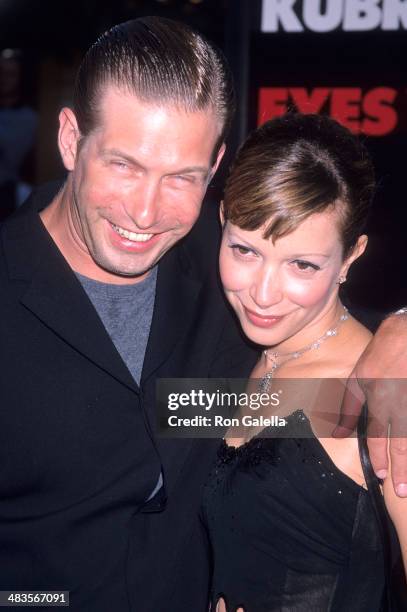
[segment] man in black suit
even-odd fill
[[[200,491],[215,452],[216,443],[202,440],[170,440],[156,437],[155,386],[156,378],[247,376],[257,352],[246,345],[221,295],[216,272],[218,238],[217,211],[199,211],[207,187],[221,160],[233,109],[233,96],[228,71],[221,56],[204,39],[181,24],[151,17],[121,24],[102,36],[89,50],[78,73],[73,110],[65,108],[60,112],[59,149],[69,177],[58,193],[41,190],[1,228],[1,299],[0,556],[0,590],[70,590],[70,608],[79,612],[204,612],[207,608],[209,570],[207,542],[199,520]]]
[[[198,515],[200,489],[215,453],[216,441],[170,440],[156,438],[155,387],[156,378],[236,376],[247,374],[256,352],[245,346],[222,298],[216,277],[216,256],[219,232],[215,207],[202,216],[195,231],[186,238],[199,216],[204,193],[224,153],[224,140],[233,112],[233,90],[222,56],[203,39],[181,24],[150,18],[122,24],[100,38],[89,51],[78,73],[73,110],[65,108],[60,112],[59,149],[69,177],[58,193],[41,190],[2,229],[1,289],[2,301],[1,365],[0,590],[69,590],[71,609],[84,612],[205,610],[208,585],[207,546]]]

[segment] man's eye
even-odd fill
[[[170,178],[174,180],[178,183],[192,184],[196,182],[196,178],[194,176],[190,175],[171,175]]]
[[[314,270],[315,271],[320,270],[319,266],[310,262],[303,260],[296,260],[293,262],[298,270],[303,271],[310,271]]]
[[[114,161],[113,160],[112,165],[118,168],[119,169],[128,169],[128,165],[126,162],[120,161]]]

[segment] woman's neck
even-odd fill
[[[341,317],[345,311],[344,307],[338,298],[330,305],[321,313],[296,333],[278,344],[268,348],[271,352],[276,353],[281,356],[301,351],[324,336],[328,331],[337,327],[341,322]]]

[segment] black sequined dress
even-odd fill
[[[217,462],[205,487],[203,513],[213,548],[213,584],[210,609],[214,611],[221,596],[226,602],[228,612],[234,612],[241,606],[245,612],[374,612],[380,611],[384,587],[383,554],[368,492],[339,470],[313,434],[308,420],[300,410],[287,418],[287,426],[297,435],[302,432],[303,437],[256,437],[239,448],[228,447],[224,441],[220,446]]]

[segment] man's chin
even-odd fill
[[[95,264],[100,268],[101,274],[106,273],[115,277],[123,279],[124,282],[130,283],[131,281],[136,282],[146,277],[168,251],[173,247],[175,243],[156,245],[154,249],[152,248],[150,252],[144,254],[138,253],[121,253],[114,249],[107,249],[103,252],[94,252],[92,258]]]
[[[157,262],[157,258],[152,258],[148,261],[140,262],[133,262],[115,261],[112,259],[105,257],[94,257],[93,260],[97,267],[95,270],[95,280],[100,280],[105,279],[105,282],[110,282],[120,284],[120,279],[125,283],[137,282],[144,279],[155,266]],[[110,281],[109,277],[112,277]]]

